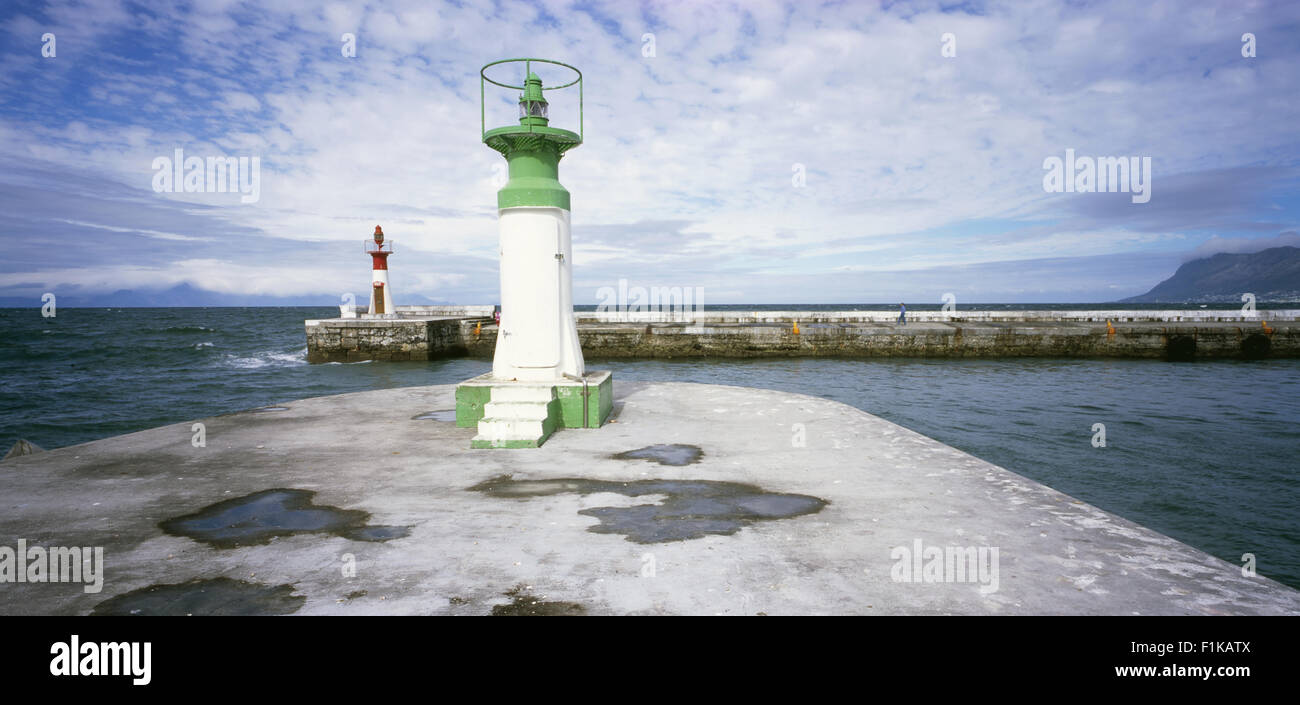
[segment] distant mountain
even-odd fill
[[[338,294],[322,294],[276,297],[222,293],[201,289],[188,283],[183,283],[167,289],[150,291],[122,290],[101,294],[73,292],[64,294],[56,291],[56,305],[61,308],[94,307],[126,308],[133,307],[310,306],[334,306],[340,303]],[[39,308],[42,304],[40,295],[26,297],[0,296],[0,307],[28,307]],[[398,303],[423,305],[444,303],[419,294],[401,298]]]
[[[1207,303],[1240,302],[1243,293],[1254,293],[1257,302],[1300,301],[1300,247],[1285,246],[1272,248],[1249,254],[1231,254],[1223,253],[1185,263],[1172,276],[1142,295],[1123,299],[1120,303]]]

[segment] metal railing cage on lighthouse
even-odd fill
[[[535,58],[515,58],[495,61],[482,66],[480,74],[481,139],[486,142],[491,133],[501,130],[507,130],[511,133],[532,132],[550,135],[552,138],[571,135],[576,138],[572,146],[582,143],[584,138],[583,78],[580,69],[558,61]],[[578,89],[578,98],[579,130],[575,133],[571,131],[547,126],[523,125],[515,125],[490,131],[486,130],[486,84],[489,83],[502,88],[521,91],[527,91],[526,85],[516,85],[495,80],[486,75],[487,70],[494,66],[513,63],[524,63],[525,82],[532,72],[534,64],[544,64],[562,67],[573,72],[573,80],[559,85],[547,86],[543,84],[542,91],[557,91],[576,85]],[[529,114],[549,119],[549,114]]]
[[[372,239],[367,239],[363,241],[364,249],[367,254],[372,254],[377,252],[390,253],[394,252],[395,241],[386,239],[382,244],[376,242]]]

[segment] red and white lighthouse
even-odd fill
[[[372,241],[368,240],[365,244],[367,253],[372,256],[372,293],[369,314],[374,315],[394,316],[396,312],[394,307],[391,289],[389,285],[387,260],[394,250],[392,241],[386,243],[381,226],[376,225]]]

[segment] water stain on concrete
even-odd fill
[[[341,532],[340,535],[351,540],[371,542],[380,542],[408,536],[410,532],[410,527],[381,525],[369,525]]]
[[[90,614],[97,616],[183,616],[188,615],[235,616],[284,615],[296,612],[305,602],[306,596],[292,594],[295,587],[288,584],[273,586],[258,584],[221,577],[213,579],[195,579],[185,583],[153,585],[116,596],[98,604]]]
[[[511,603],[504,605],[495,605],[492,610],[492,616],[581,616],[585,614],[585,609],[579,603],[559,601],[544,601],[526,593],[526,588],[520,584],[503,595],[513,598]]]
[[[456,410],[434,410],[412,417],[412,420],[430,420],[452,422],[456,421]]]
[[[613,455],[612,458],[622,460],[629,460],[642,459],[655,461],[662,465],[677,466],[683,466],[696,463],[703,457],[703,451],[698,446],[682,444],[657,444]]]
[[[296,489],[269,489],[245,496],[218,502],[191,514],[159,522],[159,527],[168,534],[190,538],[221,548],[230,548],[267,543],[275,537],[300,533],[329,532],[356,541],[385,541],[409,535],[408,527],[365,525],[370,516],[368,512],[311,504],[316,492]]]
[[[507,476],[498,476],[468,489],[496,497],[523,499],[567,493],[588,494],[608,492],[634,497],[657,495],[666,497],[661,503],[622,507],[597,507],[580,510],[580,514],[596,517],[601,523],[587,529],[593,533],[620,533],[630,541],[643,544],[688,540],[710,535],[729,535],[754,522],[789,518],[819,512],[829,502],[813,496],[769,492],[757,486],[739,483],[696,480],[647,480],[624,482],[568,478],[549,480],[516,481]]]

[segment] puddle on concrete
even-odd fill
[[[689,480],[645,480],[629,482],[604,481],[570,478],[552,480],[516,481],[507,476],[498,476],[468,489],[496,497],[524,499],[566,493],[589,494],[607,492],[633,497],[660,495],[667,497],[660,504],[644,504],[627,507],[597,507],[580,510],[580,514],[596,517],[601,523],[587,529],[596,533],[617,533],[636,543],[654,543],[687,540],[709,535],[730,535],[756,521],[783,519],[819,512],[829,502],[812,496],[769,492],[755,485],[728,482]]]
[[[272,538],[300,533],[327,532],[357,541],[384,541],[406,536],[410,532],[407,527],[365,525],[370,515],[366,512],[312,504],[313,491],[293,489],[270,489],[210,505],[192,514],[163,521],[158,525],[168,534],[190,538],[210,544],[218,548],[227,548],[268,543]]]
[[[681,444],[657,444],[613,455],[612,458],[622,460],[644,459],[656,461],[662,465],[681,466],[697,463],[703,455],[703,451],[697,446]]]
[[[503,594],[514,599],[510,604],[493,606],[491,616],[580,616],[585,614],[585,609],[579,603],[558,601],[544,601],[530,594],[525,594],[526,588],[520,585]]]
[[[296,612],[304,603],[307,597],[292,594],[294,587],[288,584],[271,586],[224,578],[196,579],[185,583],[154,585],[119,595],[98,604],[90,614],[97,616],[183,616],[187,615],[230,616],[284,615]]]
[[[250,410],[250,413],[255,413],[278,412],[290,410],[289,407],[279,406],[270,406]]]
[[[340,535],[351,540],[373,542],[380,542],[408,536],[410,532],[409,527],[397,526],[371,525],[343,531]]]
[[[428,412],[412,417],[412,420],[430,420],[452,422],[456,422],[456,414],[455,410],[438,410]]]

